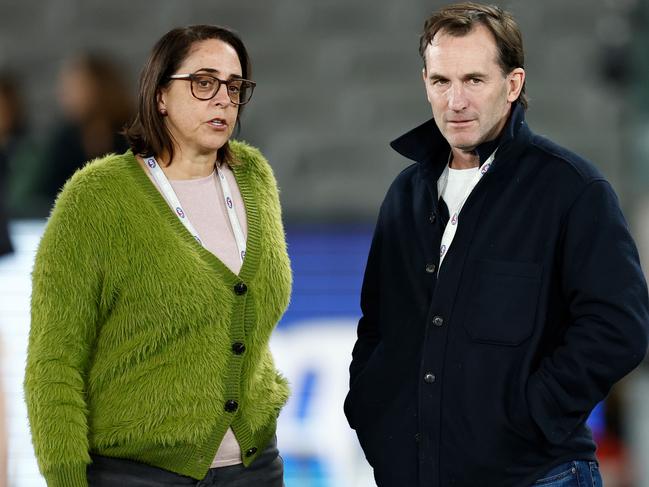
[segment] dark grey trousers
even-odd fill
[[[89,487],[179,487],[183,486],[208,487],[284,487],[283,478],[283,462],[277,450],[276,440],[274,438],[268,446],[256,460],[247,469],[242,464],[210,469],[204,479],[199,481],[192,478],[176,474],[165,470],[128,460],[97,456],[92,456],[93,462],[88,468],[87,472]]]

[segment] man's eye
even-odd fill
[[[470,83],[476,85],[482,83],[482,79],[478,78],[471,78],[470,81]]]
[[[232,93],[238,94],[240,91],[240,86],[231,84],[228,87],[229,92]]]
[[[448,84],[448,80],[438,79],[436,79],[432,81],[432,84],[435,86],[443,86],[447,84]]]

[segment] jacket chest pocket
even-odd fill
[[[541,266],[535,263],[479,260],[470,263],[473,271],[469,297],[466,302],[469,303],[464,322],[464,326],[472,341],[513,346],[519,345],[532,334],[541,284]]]

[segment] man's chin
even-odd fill
[[[459,150],[465,152],[470,152],[474,150],[479,145],[479,141],[472,137],[468,138],[465,133],[463,137],[461,134],[455,134],[461,136],[455,136],[445,137],[450,146],[455,150]]]
[[[467,143],[469,142],[464,143],[458,142],[459,143],[451,144],[451,145],[453,149],[461,151],[461,152],[470,153],[474,152],[478,145],[479,144],[473,143]]]

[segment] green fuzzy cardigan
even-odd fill
[[[61,192],[39,245],[33,272],[31,324],[25,382],[25,393],[34,446],[40,468],[50,487],[87,486],[86,473],[91,453],[134,460],[198,479],[204,478],[227,428],[231,427],[242,449],[244,466],[251,463],[274,435],[277,415],[289,396],[287,381],[276,371],[268,346],[269,336],[287,306],[291,288],[291,275],[276,183],[270,167],[259,151],[241,142],[229,142],[239,164],[232,167],[245,204],[248,225],[247,254],[238,276],[191,237],[131,153],[110,155],[89,164],[75,174]]]

